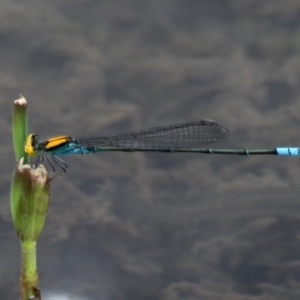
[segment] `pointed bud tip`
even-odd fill
[[[21,173],[26,172],[28,172],[32,179],[34,179],[35,182],[42,185],[48,182],[49,181],[49,177],[48,173],[46,169],[43,165],[39,165],[37,168],[33,168],[28,164],[24,164],[24,157],[23,157],[18,161],[17,166],[17,172]]]

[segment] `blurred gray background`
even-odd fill
[[[254,147],[299,146],[300,110],[300,2],[276,0],[185,0],[138,0],[24,1],[2,0],[0,4],[0,91],[1,159],[0,246],[0,299],[19,299],[20,247],[11,222],[9,203],[9,190],[11,175],[15,164],[11,139],[11,114],[13,102],[21,92],[27,100],[30,130],[45,138],[61,134],[85,136],[144,128],[206,118],[220,122],[230,129],[230,136],[215,147]],[[38,245],[38,265],[41,289],[45,299],[128,300],[159,300],[198,299],[219,300],[300,299],[300,183],[300,160],[296,158],[226,156],[191,154],[104,153],[96,155],[65,158],[69,165],[68,174],[55,179],[51,186],[51,203],[46,226]]]

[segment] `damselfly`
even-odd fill
[[[45,159],[49,164],[54,172],[55,170],[54,164],[57,164],[65,173],[68,166],[59,156],[63,156],[79,154],[90,154],[107,151],[120,151],[133,152],[137,151],[158,152],[184,152],[214,154],[258,155],[264,154],[273,155],[300,156],[300,148],[287,147],[263,149],[223,149],[201,148],[203,146],[220,140],[224,138],[228,135],[228,129],[222,125],[212,120],[202,120],[197,122],[189,122],[153,128],[114,134],[105,134],[94,137],[85,138],[65,136],[57,136],[44,141],[39,141],[38,135],[34,134],[29,134],[25,147],[25,151],[29,156],[38,157],[34,166],[39,166]]]

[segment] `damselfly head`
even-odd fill
[[[29,134],[26,141],[25,146],[25,153],[32,157],[37,155],[37,153],[39,146],[39,138],[37,134]]]

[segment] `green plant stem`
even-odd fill
[[[24,157],[24,162],[25,164],[29,163],[29,159],[27,154],[25,153],[24,148],[25,142],[28,134],[27,109],[27,103],[26,99],[22,96],[21,95],[19,100],[15,100],[13,109],[12,120],[12,130],[14,150],[16,161],[17,161],[22,157]]]
[[[24,150],[24,147],[27,136],[27,103],[24,96],[14,102],[13,113],[13,140],[15,156],[17,164],[12,177],[10,198],[12,217],[15,229],[21,244],[21,256],[22,260],[21,277],[21,300],[38,300],[42,298],[38,286],[39,281],[38,276],[36,258],[36,247],[38,238],[43,230],[48,210],[50,195],[50,189],[49,184],[50,180],[47,172],[43,165],[33,168],[28,164],[29,160]]]
[[[41,299],[40,291],[38,287],[38,277],[36,261],[36,247],[37,241],[21,241],[21,249],[22,253],[21,260],[22,267],[21,268],[21,299]]]

